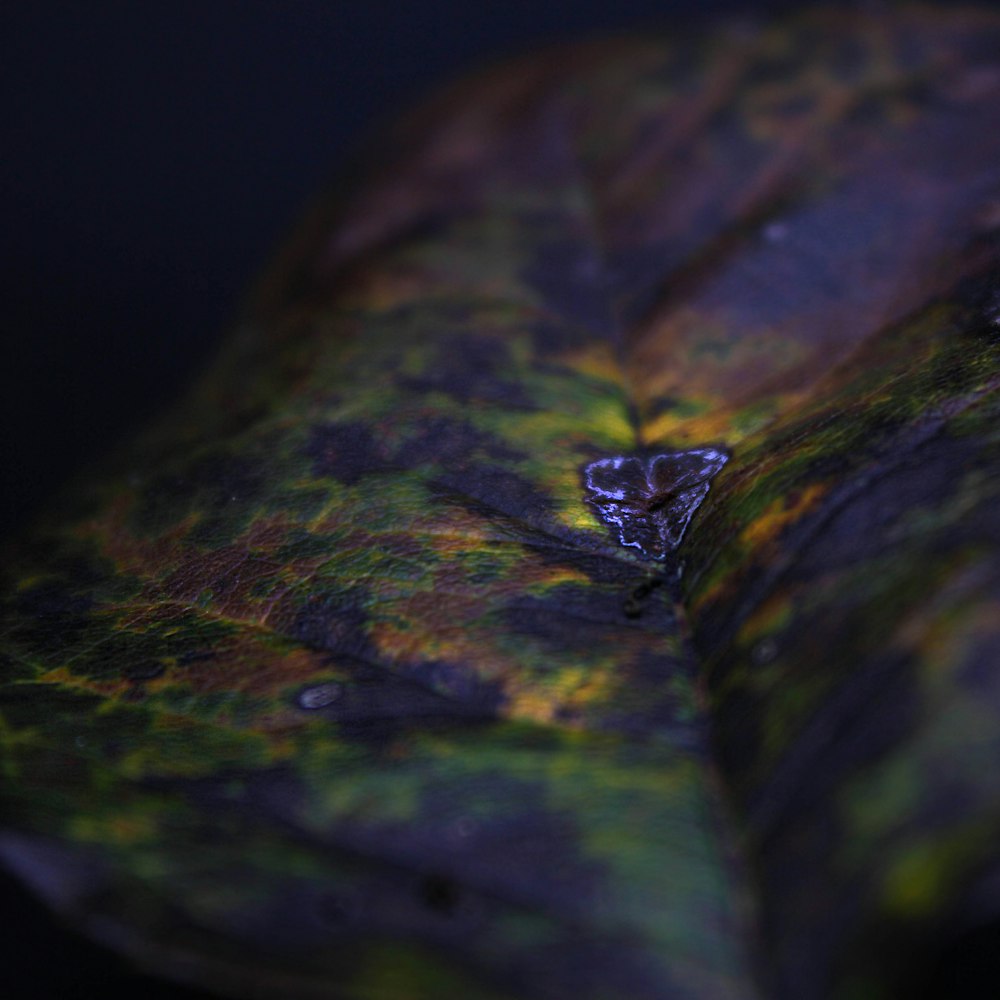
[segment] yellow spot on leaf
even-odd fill
[[[791,618],[792,606],[787,595],[779,594],[760,605],[744,623],[740,630],[740,641],[744,644],[749,644],[761,636],[774,633],[781,630]]]
[[[884,898],[887,909],[902,916],[915,917],[929,913],[935,908],[942,890],[944,872],[939,858],[935,857],[935,846],[930,843],[913,847],[890,867],[886,874],[884,882]]]
[[[797,521],[813,507],[826,491],[826,485],[821,483],[813,483],[791,498],[777,498],[752,522],[744,530],[741,535],[741,541],[749,547],[758,547],[768,544],[778,537],[787,526]]]
[[[621,369],[620,364],[610,344],[602,343],[593,343],[582,349],[563,356],[561,360],[563,364],[582,374],[606,380],[615,383],[621,382]]]

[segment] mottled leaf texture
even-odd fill
[[[261,288],[221,361],[177,413],[76,491],[4,564],[2,861],[69,921],[150,969],[235,996],[509,1000],[867,1000],[915,996],[942,955],[1000,922],[1000,18],[981,9],[872,6],[863,10],[803,11],[774,24],[741,23],[678,37],[623,39],[544,54],[458,85],[388,134],[349,193],[318,209]]]

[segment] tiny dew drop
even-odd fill
[[[338,700],[342,693],[342,686],[335,682],[329,682],[306,688],[299,693],[297,701],[301,709],[314,710],[326,707]]]
[[[449,830],[451,839],[455,841],[462,841],[466,840],[476,832],[478,825],[475,820],[467,816],[461,816],[452,823]]]
[[[767,638],[759,641],[754,645],[751,651],[751,657],[754,663],[758,665],[763,665],[772,661],[777,654],[778,650],[777,644],[773,639]]]
[[[769,243],[780,243],[785,241],[789,234],[789,227],[786,223],[778,222],[772,222],[765,226],[762,232],[764,240]]]

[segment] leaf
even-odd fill
[[[627,39],[544,54],[462,84],[395,129],[352,196],[318,210],[261,288],[219,365],[173,416],[90,480],[7,563],[2,688],[3,862],[71,921],[150,968],[236,996],[696,998],[912,996],[957,933],[1000,918],[991,880],[1000,830],[997,564],[1000,133],[1000,19],[993,13],[912,7],[888,13],[824,11],[671,39]]]

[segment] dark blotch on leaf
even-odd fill
[[[244,528],[255,503],[261,496],[265,480],[263,457],[239,455],[219,451],[203,455],[184,465],[182,470],[165,473],[147,480],[140,493],[132,519],[132,527],[139,535],[156,535],[181,522],[192,512],[201,515],[188,539],[196,544],[217,545],[239,534]]]
[[[536,405],[522,385],[502,377],[505,367],[513,368],[508,344],[501,339],[482,336],[472,337],[457,334],[441,338],[434,364],[419,376],[401,376],[398,381],[401,387],[422,395],[429,392],[441,392],[465,404],[474,401],[499,403],[510,409],[534,409]]]
[[[543,353],[573,348],[592,341],[605,341],[611,334],[613,324],[607,291],[608,278],[601,258],[583,240],[557,239],[540,240],[524,273],[525,279],[541,298],[550,313],[559,317],[562,322],[548,325],[545,336],[535,336],[536,347]]]
[[[454,880],[438,874],[430,874],[421,881],[420,888],[421,898],[425,906],[444,915],[452,915],[459,903],[461,896],[460,890]]]
[[[409,469],[427,465],[437,465],[449,469],[468,468],[472,457],[478,454],[501,465],[524,456],[498,439],[476,428],[466,421],[443,416],[433,416],[423,420],[397,449],[393,464],[401,468]]]
[[[136,681],[153,679],[162,675],[165,670],[163,663],[156,660],[148,659],[146,660],[141,660],[126,667],[124,673],[127,679]]]
[[[476,428],[467,421],[444,415],[423,417],[404,437],[394,436],[391,429],[384,438],[378,437],[366,426],[354,423],[326,424],[313,427],[304,451],[312,461],[312,474],[317,477],[330,477],[350,487],[371,474],[382,474],[434,465],[460,472],[462,480],[475,479],[473,460],[479,458],[500,464],[517,460],[523,456],[498,439]]]
[[[503,469],[477,465],[466,470],[460,475],[450,474],[443,476],[435,483],[442,500],[461,506],[473,512],[494,517],[498,514],[533,524],[548,522],[552,502],[530,481]]]
[[[312,428],[305,450],[306,455],[313,461],[313,476],[334,478],[346,485],[352,485],[365,476],[373,473],[385,471],[385,463],[380,453],[379,443],[365,425],[356,423],[318,425]]]
[[[368,616],[365,607],[367,593],[359,588],[330,588],[310,593],[299,607],[289,630],[291,637],[313,649],[359,655],[366,653],[368,646],[367,628]]]
[[[645,609],[646,603],[651,594],[665,582],[665,578],[658,576],[653,576],[644,580],[633,589],[624,603],[623,610],[625,616],[632,619],[639,618]]]

